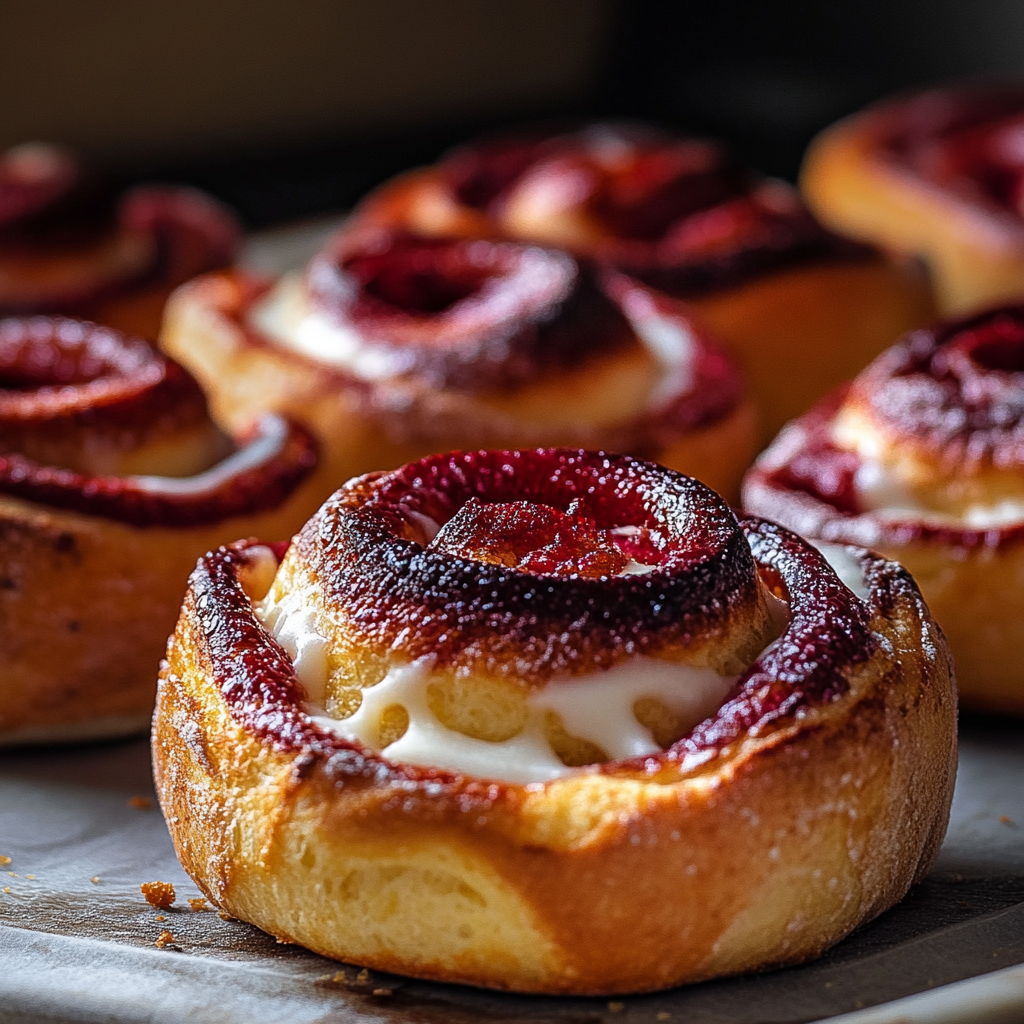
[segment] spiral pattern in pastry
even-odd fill
[[[813,209],[824,223],[857,238],[924,257],[935,276],[940,308],[947,313],[966,313],[1024,297],[1024,90],[1017,84],[939,89],[883,102],[828,129],[810,147],[802,173],[802,186]]]
[[[354,480],[330,499],[286,550],[244,541],[210,555],[195,569],[162,675],[153,737],[157,787],[181,861],[209,897],[233,914],[328,955],[400,973],[525,991],[590,993],[636,991],[808,958],[896,901],[929,866],[944,831],[955,762],[955,700],[948,656],[908,573],[854,548],[832,552],[856,595],[815,548],[770,523],[736,519],[718,496],[692,479],[629,457],[557,449],[449,454]]]
[[[183,369],[157,355],[147,344],[95,324],[63,318],[0,319],[0,644],[4,660],[0,694],[0,743],[89,736],[140,729],[151,710],[154,679],[167,630],[171,628],[187,575],[200,553],[254,528],[272,537],[287,537],[313,508],[307,482],[316,458],[310,435],[276,416],[267,416],[236,441],[219,430],[209,418],[201,389]]]
[[[238,248],[239,228],[229,210],[193,189],[165,186],[139,186],[110,201],[98,197],[74,157],[58,147],[29,143],[0,153],[0,314],[59,313],[92,319],[147,338],[156,338],[163,302],[172,289],[195,275],[230,264]]]
[[[789,427],[761,458],[744,483],[744,506],[814,538],[863,544],[903,563],[913,574],[955,652],[962,701],[969,707],[1024,713],[1024,307],[1015,305],[913,333],[877,360],[853,384]]]
[[[862,367],[903,332],[926,322],[934,315],[928,285],[916,267],[884,258],[880,251],[842,239],[819,225],[787,183],[760,177],[739,164],[722,146],[634,125],[597,124],[569,134],[512,136],[460,148],[434,166],[401,176],[372,192],[356,210],[354,222],[406,227],[426,234],[510,238],[559,247],[615,268],[664,293],[686,300],[701,321],[725,341],[746,370],[760,411],[765,443],[787,421]]]
[[[733,497],[755,447],[753,411],[736,367],[679,304],[612,272],[601,272],[561,251],[513,242],[432,238],[380,229],[342,231],[309,265],[304,275],[285,277],[272,288],[240,273],[203,278],[181,290],[171,303],[161,345],[195,372],[213,394],[216,411],[229,422],[239,422],[259,408],[273,408],[306,422],[324,442],[325,495],[354,475],[447,449],[571,444],[633,452],[688,471]]]

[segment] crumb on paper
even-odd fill
[[[140,890],[149,904],[160,909],[165,909],[171,906],[176,900],[176,894],[172,884],[159,881],[155,881],[141,884]]]
[[[364,983],[368,980],[369,974],[368,970],[364,968],[360,970],[356,977],[356,981],[359,983]]]
[[[656,1019],[662,1021],[671,1019],[671,1013],[663,1011],[656,1014]]]
[[[6,866],[12,862],[12,857],[0,855],[0,866]]]
[[[137,809],[149,809],[154,806],[154,802],[152,798],[140,795],[134,795],[128,799],[127,803],[130,806]]]
[[[372,995],[378,997],[387,997],[393,995],[393,990],[389,988],[376,988],[372,990]]]
[[[607,1004],[609,1012],[616,1013],[621,1012],[625,1007],[625,1003],[618,1001],[612,1001]]]
[[[1001,815],[998,819],[1000,823],[1007,825],[1013,825],[1014,823],[1010,817],[1006,815]]]
[[[155,918],[156,921],[166,921],[167,917],[166,916],[161,914],[162,915],[156,915]]]
[[[3,892],[7,894],[11,894],[11,889],[9,886],[5,886],[4,888],[3,886]]]
[[[90,881],[94,884],[100,884],[100,877],[95,875],[90,878]]]
[[[204,897],[200,897],[198,898],[188,898],[188,902],[192,911],[198,912],[203,911],[207,911],[212,909]]]
[[[35,874],[26,874],[25,877],[28,880],[35,880],[36,877]]]
[[[159,948],[165,948],[174,942],[173,934],[167,929],[161,931],[161,932],[154,944]]]
[[[17,873],[13,871],[9,871],[7,872],[10,877],[17,877]]]
[[[224,910],[219,910],[218,915],[222,920],[227,921],[232,921],[237,920],[235,917]]]

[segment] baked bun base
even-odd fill
[[[281,725],[273,707],[242,712],[226,701],[218,675],[227,647],[205,628],[200,603],[212,599],[206,562],[196,571],[162,672],[153,737],[157,789],[181,863],[215,904],[281,938],[356,964],[431,979],[533,993],[614,994],[645,991],[809,959],[898,901],[929,869],[944,834],[955,771],[955,696],[945,644],[908,576],[895,565],[870,558],[872,630],[887,640],[852,671],[847,692],[778,725],[750,730],[696,762],[674,761],[652,775],[611,765],[526,787],[442,776],[424,782],[324,740],[294,741],[295,723]],[[244,566],[244,551],[217,556]]]

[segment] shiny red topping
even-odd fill
[[[572,576],[583,578],[599,578],[619,575],[631,560],[615,543],[609,531],[599,530],[593,519],[575,514],[573,504],[566,513],[550,506],[523,501],[486,504],[472,497],[441,530],[429,545],[431,549],[539,575]]]
[[[515,243],[425,238],[404,233],[377,232],[367,235],[341,234],[336,244],[311,262],[307,276],[312,302],[339,324],[350,328],[366,351],[376,352],[392,375],[412,371],[437,385],[469,390],[511,386],[537,376],[543,368],[572,362],[584,345],[589,353],[617,346],[631,334],[624,317],[598,285],[591,272],[565,253]]]
[[[921,440],[942,459],[967,465],[990,461],[997,466],[1024,465],[1024,306],[1009,306],[914,333],[881,356],[855,382],[851,396],[870,405],[872,415],[895,430]]]

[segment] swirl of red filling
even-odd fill
[[[463,147],[437,165],[437,189],[451,209],[467,211],[449,226],[539,241],[598,259],[678,297],[694,297],[737,285],[763,274],[823,258],[860,258],[868,251],[840,239],[818,225],[791,189],[779,182],[765,183],[741,166],[719,145],[701,140],[678,138],[649,128],[604,124],[557,136],[512,136]],[[399,188],[367,203],[366,214],[385,218],[402,212],[402,203],[393,201],[409,187],[399,183]],[[408,185],[417,188],[415,175]]]
[[[138,303],[151,296],[165,297],[173,288],[197,274],[229,264],[237,251],[239,228],[233,216],[223,206],[196,190],[161,186],[140,186],[115,199],[98,198],[72,156],[56,147],[33,143],[0,153],[0,314],[54,312],[101,319],[114,323],[132,322],[155,334],[159,312],[119,309],[117,303]]]
[[[776,518],[807,535],[885,547],[918,539],[966,547],[995,546],[1024,538],[1024,516],[989,522],[971,521],[971,507],[1015,500],[1024,508],[1021,471],[1024,466],[1024,306],[1009,306],[912,333],[874,362],[856,380],[792,425],[751,471],[744,485],[746,507]],[[891,480],[887,493],[872,485],[880,470]],[[885,494],[891,495],[891,507],[886,507]]]
[[[594,354],[621,346],[632,333],[621,311],[605,294],[592,271],[565,253],[512,243],[426,238],[402,233],[374,232],[368,236],[343,234],[311,263],[306,274],[310,308],[326,314],[337,328],[354,333],[364,351],[376,353],[391,374],[413,373],[435,386],[477,391],[519,385],[551,367],[564,366],[577,359],[582,348]]]
[[[277,507],[310,472],[315,461],[314,443],[306,430],[267,416],[236,442],[222,433],[210,419],[200,386],[178,365],[156,354],[146,343],[92,323],[55,317],[0,320],[0,494],[52,507],[73,510],[140,526],[195,526]]]
[[[867,607],[846,588],[817,551],[785,530],[753,518],[738,523],[723,502],[697,482],[636,459],[565,450],[440,455],[387,474],[365,477],[339,492],[278,557],[297,565],[327,597],[337,628],[366,645],[448,665],[542,681],[612,664],[632,655],[670,652],[681,644],[719,643],[731,630],[752,630],[759,586],[765,585],[789,603],[788,621],[775,644],[752,635],[756,648],[721,710],[657,756],[607,764],[605,772],[653,774],[690,755],[701,759],[754,730],[778,727],[847,693],[849,674],[878,651]],[[365,772],[372,763],[407,778],[456,780],[449,772],[389,763],[359,745],[320,730],[299,707],[305,694],[288,657],[255,616],[243,586],[249,572],[249,544],[239,544],[204,558],[192,578],[194,607],[213,654],[213,677],[238,720],[276,743],[319,751],[341,775]],[[860,561],[874,602],[914,592],[908,577],[882,573],[883,562],[864,556]],[[621,575],[625,565],[642,561],[649,573]],[[458,779],[460,791],[475,792],[472,780]]]

